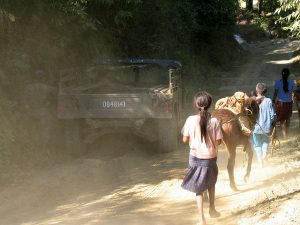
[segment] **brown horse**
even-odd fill
[[[244,177],[244,181],[248,181],[251,169],[253,155],[253,151],[249,142],[250,138],[244,135],[241,131],[239,125],[237,116],[234,113],[227,109],[218,109],[212,112],[212,116],[220,119],[222,125],[223,137],[223,141],[226,147],[228,155],[227,171],[228,171],[230,182],[230,186],[232,190],[237,190],[234,177],[234,170],[236,154],[236,150],[237,146],[242,145],[244,148],[244,150],[247,154],[247,166],[246,173]],[[246,108],[247,116],[249,119],[251,124],[254,126],[259,110],[258,104],[256,102],[253,98],[248,98],[246,101]]]

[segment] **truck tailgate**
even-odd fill
[[[153,110],[153,104],[152,99],[149,93],[141,93],[137,94],[69,94],[59,94],[58,99],[58,118],[63,119],[88,118],[151,118],[153,117],[160,118],[170,117],[169,112],[158,110],[160,111]]]

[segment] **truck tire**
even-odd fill
[[[81,155],[81,143],[80,126],[80,122],[81,121],[77,120],[69,119],[71,120],[66,120],[64,125],[65,143],[68,152],[70,152],[72,156],[77,156]]]
[[[158,122],[158,141],[159,147],[162,152],[169,152],[174,151],[178,149],[178,139],[179,135],[178,124],[176,117],[175,116],[171,119],[160,119]]]

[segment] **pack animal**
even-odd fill
[[[212,112],[212,116],[218,118],[221,122],[222,126],[223,138],[223,143],[225,144],[228,156],[227,170],[229,175],[231,189],[236,191],[237,189],[234,176],[234,170],[236,154],[236,148],[241,145],[243,146],[245,151],[247,155],[247,166],[246,173],[243,180],[248,181],[250,175],[252,163],[253,153],[249,140],[250,137],[243,134],[240,127],[238,120],[237,115],[228,109],[218,109]],[[258,105],[254,99],[250,97],[250,98],[246,99],[245,103],[245,107],[247,114],[246,114],[251,124],[254,126],[256,119],[258,115],[259,109]]]

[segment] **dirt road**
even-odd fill
[[[102,158],[96,154],[86,155],[82,158],[70,160],[63,164],[59,164],[44,170],[33,172],[19,172],[18,178],[2,187],[0,193],[0,224],[7,225],[51,225],[55,224],[72,225],[142,225],[169,225],[196,224],[197,218],[195,196],[180,187],[181,181],[186,171],[188,154],[187,147],[175,152],[162,155],[152,155],[143,151],[147,146],[141,144],[133,147],[126,154],[111,160]],[[295,208],[300,202],[299,194],[300,170],[300,143],[299,128],[294,126],[291,131],[295,134],[285,141],[281,141],[281,145],[273,154],[264,168],[259,168],[254,157],[253,166],[249,182],[245,184],[242,179],[245,171],[244,165],[245,157],[240,148],[237,155],[235,175],[239,191],[234,193],[229,187],[226,165],[227,161],[226,153],[222,147],[218,155],[219,176],[216,188],[216,205],[222,216],[217,219],[210,219],[207,214],[208,224],[228,225],[233,224],[299,224],[296,217],[300,215],[299,208]],[[280,70],[300,43],[295,41],[277,40],[253,44],[248,46],[252,54],[248,63],[232,71],[220,74],[222,86],[218,92],[221,97],[231,94],[238,89],[245,91],[253,90],[257,82],[265,82],[270,85],[280,76]],[[269,94],[273,92],[270,87]],[[292,118],[296,120],[295,113]]]

